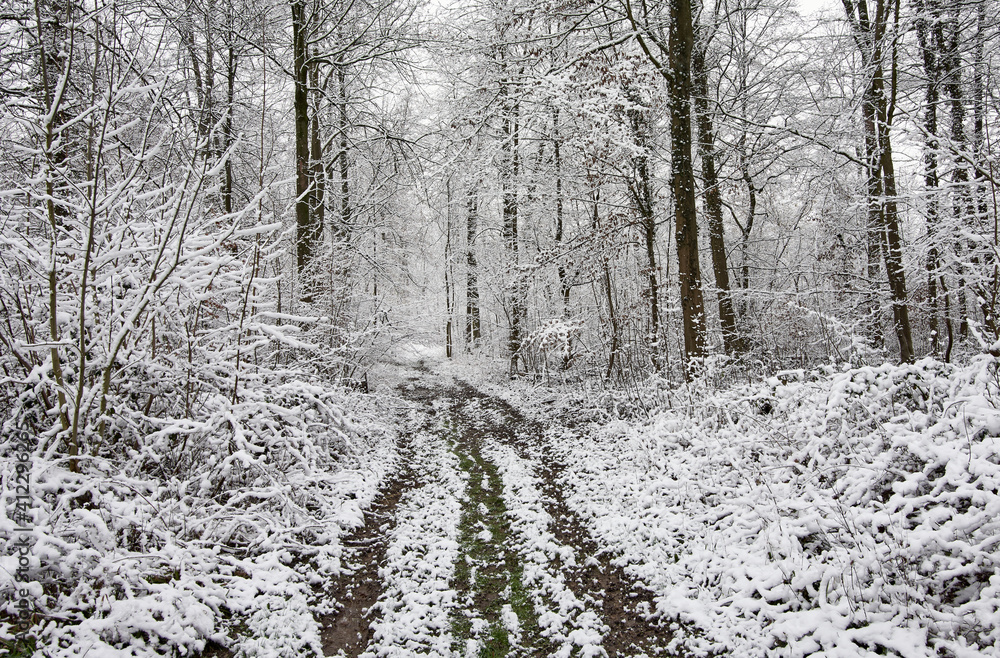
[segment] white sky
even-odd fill
[[[834,10],[843,11],[843,6],[841,0],[797,0],[797,3],[800,8],[803,15],[807,15],[821,11],[827,11]]]

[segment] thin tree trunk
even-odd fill
[[[469,188],[467,201],[466,268],[466,346],[467,352],[479,347],[481,340],[481,331],[478,280],[478,266],[475,251],[475,242],[477,230],[478,210],[478,193],[477,184],[473,183]]]
[[[510,359],[510,374],[515,375],[522,345],[521,324],[523,309],[521,274],[518,269],[519,253],[518,226],[518,204],[517,183],[520,173],[519,148],[519,106],[515,103],[510,103],[504,121],[504,131],[502,148],[504,153],[504,165],[501,171],[503,237],[510,256],[513,280],[510,292],[509,318],[510,330],[508,341],[508,348]]]
[[[44,144],[44,175],[46,196],[45,205],[50,234],[47,280],[48,286],[49,335],[52,345],[49,352],[58,405],[57,412],[62,432],[66,435],[71,426],[68,412],[67,390],[58,345],[61,341],[58,306],[60,237],[63,233],[63,219],[67,213],[63,205],[56,203],[55,176],[52,172],[66,160],[66,144],[57,138],[66,119],[63,103],[67,102],[66,91],[69,85],[60,84],[61,77],[70,75],[72,68],[66,64],[72,61],[74,49],[73,33],[64,34],[54,33],[50,44],[45,38],[46,30],[59,30],[59,17],[44,16],[37,0],[34,5],[39,46],[39,62],[42,78],[43,106],[46,110]],[[77,473],[79,448],[77,437],[66,436],[70,470]],[[69,14],[64,23],[70,25]],[[71,11],[67,5],[67,14]]]
[[[650,326],[648,344],[652,357],[653,366],[658,371],[662,370],[661,345],[660,339],[661,335],[659,300],[658,268],[656,256],[656,220],[648,153],[649,145],[649,121],[642,110],[632,109],[629,114],[633,136],[641,153],[633,158],[635,180],[631,190],[639,216],[639,223],[645,248],[647,288],[646,294],[649,306]]]
[[[228,47],[227,66],[227,95],[226,116],[223,128],[223,135],[224,139],[223,146],[224,151],[228,151],[233,146],[233,120],[235,96],[235,86],[238,60],[234,46],[231,41]],[[227,156],[224,166],[223,201],[226,214],[233,212],[233,177],[232,156]],[[230,28],[228,39],[232,40],[235,36]]]
[[[310,67],[310,74],[312,82],[312,88],[318,92],[314,94],[314,104],[312,111],[310,137],[310,183],[312,194],[312,209],[314,229],[318,239],[322,239],[325,216],[325,176],[324,157],[320,124],[320,112],[321,96],[319,86],[319,72],[317,63]]]
[[[738,356],[745,351],[739,332],[732,298],[724,233],[722,201],[716,169],[715,157],[714,134],[711,111],[709,107],[709,78],[703,49],[700,45],[694,50],[693,61],[695,88],[695,109],[698,119],[698,140],[701,159],[705,201],[704,206],[709,228],[710,245],[718,299],[719,314],[725,352],[730,356]]]
[[[345,65],[342,61],[337,63],[339,126],[339,145],[338,160],[340,183],[340,225],[336,234],[342,239],[347,239],[350,234],[350,228],[352,217],[352,208],[350,196],[349,173],[349,146],[348,135],[349,123],[347,107],[348,99]]]
[[[556,194],[556,217],[555,240],[557,252],[561,247],[564,237],[564,207],[562,175],[561,139],[558,133],[559,117],[559,109],[553,109],[553,143],[555,172],[556,178],[555,182]],[[557,270],[560,294],[562,302],[562,318],[568,318],[571,289],[567,282],[567,271],[560,260]]]
[[[603,264],[603,287],[608,308],[609,320],[611,331],[611,342],[609,351],[608,362],[605,379],[610,381],[614,374],[617,363],[620,330],[615,307],[613,289],[609,266],[606,259]],[[592,217],[592,234],[597,234],[599,223],[599,206],[600,188],[593,192]]]
[[[444,275],[446,310],[446,357],[450,359],[453,355],[453,320],[454,306],[451,271],[452,266],[451,259],[452,207],[452,200],[450,179],[446,183],[446,235],[444,253],[445,260]]]

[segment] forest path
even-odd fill
[[[420,420],[400,450],[408,463],[389,481],[365,518],[365,526],[346,540],[354,572],[337,582],[330,595],[344,606],[339,613],[323,618],[323,646],[325,655],[365,656],[422,654],[460,656],[686,656],[672,628],[648,619],[654,607],[652,593],[625,573],[590,537],[583,522],[568,507],[559,482],[563,466],[545,443],[545,427],[524,417],[506,402],[482,393],[464,382],[443,380],[422,369],[410,376],[400,388],[403,397],[416,407]]]

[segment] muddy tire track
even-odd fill
[[[638,655],[680,657],[692,655],[682,644],[683,637],[698,634],[675,623],[654,619],[655,602],[654,593],[613,562],[613,555],[602,549],[590,535],[584,522],[568,506],[559,478],[567,466],[545,445],[543,425],[527,418],[506,402],[484,394],[466,383],[458,383],[462,396],[493,417],[491,434],[503,444],[510,446],[520,458],[536,466],[543,498],[543,507],[553,520],[551,530],[559,542],[572,548],[577,556],[576,563],[560,565],[568,587],[578,598],[594,602],[606,627],[602,644],[610,658]]]
[[[552,642],[541,636],[530,602],[520,582],[520,555],[503,542],[511,530],[500,494],[504,487],[496,465],[485,457],[488,443],[509,447],[517,457],[533,467],[544,510],[551,518],[550,532],[559,543],[572,549],[577,558],[557,567],[571,593],[599,613],[604,626],[602,646],[610,658],[629,656],[659,656],[687,658],[682,638],[697,635],[696,630],[654,619],[654,594],[612,561],[614,557],[591,537],[584,522],[569,507],[559,481],[566,467],[546,443],[543,425],[526,418],[510,405],[461,382],[448,385],[425,385],[415,376],[400,390],[405,399],[418,405],[421,422],[408,430],[448,435],[469,487],[459,528],[464,556],[458,564],[450,587],[456,591],[456,600],[462,602],[452,614],[456,656],[468,652],[461,642],[478,642],[483,656],[551,656],[555,650]],[[387,483],[365,515],[365,523],[344,540],[350,571],[328,588],[326,593],[338,603],[338,612],[321,617],[324,655],[361,656],[371,645],[383,588],[378,569],[385,565],[388,542],[396,526],[396,509],[407,492],[420,485],[420,478],[410,465],[419,457],[406,442],[400,448],[402,466],[398,474]],[[504,615],[514,608],[521,626],[515,636],[506,634]]]
[[[404,466],[404,471],[398,474],[382,489],[364,516],[364,523],[342,541],[346,549],[345,563],[350,571],[339,578],[326,590],[326,595],[337,603],[339,611],[321,617],[321,639],[324,656],[340,655],[357,658],[372,641],[370,612],[377,602],[382,590],[378,572],[379,566],[384,564],[388,537],[395,525],[395,510],[403,494],[416,485],[415,476]],[[413,457],[401,449],[404,460],[408,462]]]
[[[404,493],[418,486],[418,479],[411,465],[415,457],[408,439],[403,439],[399,445],[400,469],[382,488],[370,507],[364,514],[364,523],[342,540],[347,552],[344,561],[349,570],[325,589],[324,596],[335,602],[338,611],[320,616],[322,649],[325,656],[343,656],[354,658],[360,656],[371,643],[373,638],[374,609],[383,591],[378,569],[385,564],[389,538],[396,523],[396,509]],[[432,401],[437,395],[433,389],[421,387],[404,392],[406,399],[421,404]],[[425,426],[431,424],[426,415],[423,421]]]

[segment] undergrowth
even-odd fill
[[[658,594],[658,615],[683,618],[705,628],[721,650],[747,656],[962,656],[995,655],[1000,636],[1000,405],[997,358],[985,356],[962,368],[926,359],[916,364],[795,372],[754,384],[718,388],[702,380],[670,392],[670,399],[644,419],[623,420],[592,412],[590,424],[549,432],[571,467],[562,484],[570,491],[568,503],[587,519],[594,532],[629,564],[628,570],[651,585]],[[545,415],[571,412],[581,396],[568,403],[557,394],[533,392],[531,406]]]
[[[75,473],[68,459],[56,457],[49,437],[38,437],[31,458],[31,524],[33,544],[27,583],[15,581],[16,558],[5,554],[0,565],[0,588],[11,614],[15,587],[27,587],[37,615],[27,634],[17,638],[9,616],[0,622],[0,643],[15,656],[22,641],[34,642],[34,655],[75,656],[89,650],[91,656],[144,656],[199,655],[210,641],[229,647],[237,656],[319,656],[318,628],[309,605],[310,582],[319,573],[338,573],[340,568],[342,534],[362,521],[362,508],[369,503],[384,472],[394,460],[391,434],[366,411],[361,396],[293,380],[286,383],[249,383],[235,401],[229,396],[207,397],[194,417],[151,417],[121,408],[114,427],[120,434],[106,450],[81,460]],[[0,533],[12,537],[16,496],[12,462],[5,461],[0,496]],[[12,431],[16,419],[9,419],[4,428]],[[12,432],[5,430],[4,452]]]

